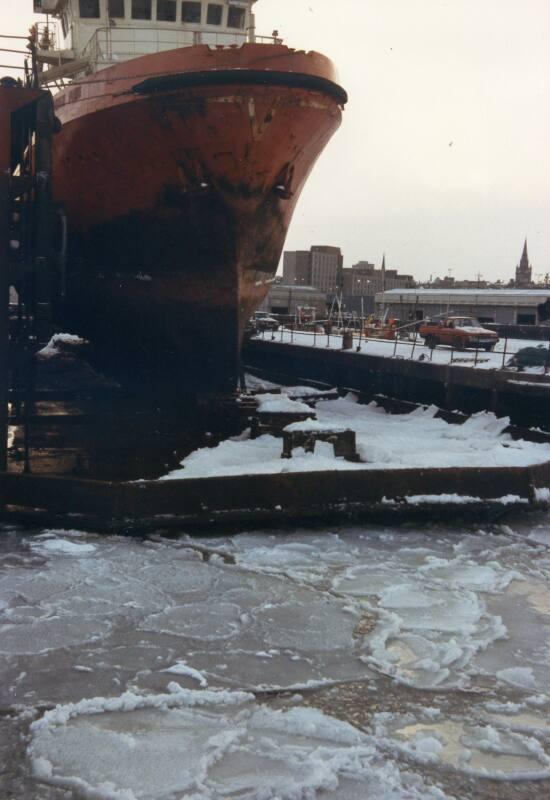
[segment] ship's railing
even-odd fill
[[[118,26],[97,29],[82,53],[82,57],[88,58],[92,65],[99,67],[145,55],[201,44],[205,44],[212,47],[241,45],[247,42],[256,42],[274,44],[280,44],[282,40],[275,37],[256,36],[253,32],[214,32],[210,30],[191,30],[167,28],[122,27]]]
[[[0,57],[3,61],[5,57],[4,54],[8,54],[8,60],[13,59],[13,55],[24,56],[23,63],[13,64],[14,63],[0,64],[0,69],[15,70],[23,75],[17,78],[17,82],[28,87],[34,87],[38,86],[38,76],[36,58],[36,41],[32,36],[28,36],[0,34]],[[26,49],[22,49],[23,44],[16,45],[17,42],[26,43]],[[20,58],[16,59],[20,62]]]

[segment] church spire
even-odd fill
[[[532,282],[532,267],[529,261],[527,242],[526,238],[520,263],[516,269],[516,279],[515,284],[517,288],[528,288]]]
[[[529,267],[528,249],[527,246],[527,239],[525,239],[524,247],[521,260],[520,265],[523,269],[528,269]]]

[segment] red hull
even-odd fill
[[[245,322],[264,297],[275,274],[296,203],[312,166],[341,122],[342,90],[337,86],[331,63],[319,54],[295,53],[280,45],[252,45],[215,51],[203,46],[146,56],[100,72],[56,97],[56,112],[64,124],[54,148],[55,190],[68,215],[75,271],[70,274],[63,318],[74,330],[117,351],[125,358],[133,354],[141,361],[169,365],[190,388],[231,392],[237,380],[239,353]]]

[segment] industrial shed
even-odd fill
[[[259,309],[274,314],[295,316],[300,308],[315,308],[317,319],[324,319],[326,315],[327,297],[325,292],[314,287],[277,284],[273,284],[267,296]]]
[[[403,321],[441,316],[446,314],[474,316],[484,323],[494,323],[502,325],[538,325],[549,321],[546,317],[545,311],[550,311],[550,290],[524,289],[462,289],[398,289],[381,292],[376,295],[377,314],[386,313]]]

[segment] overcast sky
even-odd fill
[[[526,236],[536,276],[550,271],[550,0],[259,0],[256,7],[258,33],[268,33],[277,28],[291,47],[319,50],[334,59],[350,99],[342,126],[320,160],[301,198],[287,241],[287,249],[307,249],[312,243],[342,246],[347,267],[361,258],[379,263],[385,250],[388,265],[422,278],[449,273],[457,277],[511,278]],[[33,0],[0,0],[0,32],[10,33],[27,29]]]

